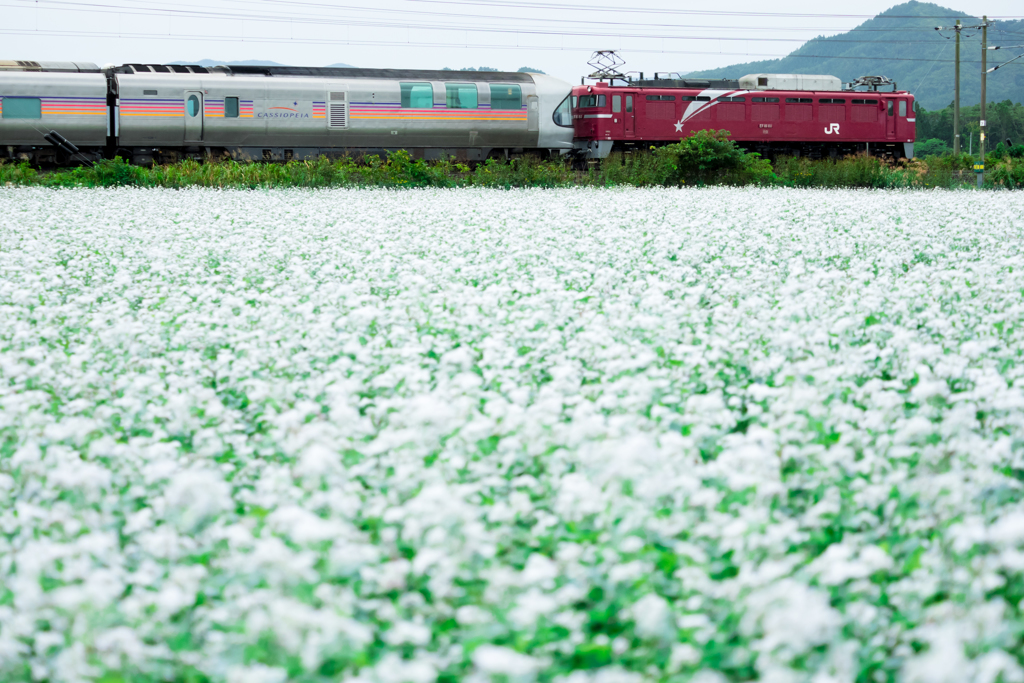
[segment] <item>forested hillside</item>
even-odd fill
[[[952,25],[958,17],[967,25],[979,22],[980,18],[935,4],[912,1],[895,6],[847,33],[809,41],[785,58],[740,64],[712,70],[692,72],[696,76],[734,78],[750,73],[812,73],[832,74],[847,82],[863,75],[884,75],[896,80],[899,88],[909,90],[928,110],[945,108],[952,100],[954,88],[954,49],[953,32],[936,32],[934,26]],[[961,55],[961,98],[965,106],[980,102],[980,31],[966,31],[962,32]],[[988,101],[1024,102],[1024,59],[988,75]],[[1024,20],[997,22],[989,31],[989,45],[1024,45]],[[989,67],[1016,55],[1019,51],[989,51]]]
[[[953,137],[953,110],[951,106],[940,110],[930,111],[918,106],[917,117],[917,146],[914,151],[918,156],[922,156],[950,151]],[[1007,100],[1002,102],[989,102],[986,110],[988,149],[993,149],[996,144],[1010,140],[1014,146],[1024,143],[1024,105]],[[972,148],[977,152],[980,132],[980,104],[961,108],[961,129],[962,149],[966,152]]]

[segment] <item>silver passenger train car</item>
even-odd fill
[[[42,138],[51,130],[56,130],[82,149],[81,160],[100,158],[109,141],[108,78],[95,63],[55,62],[0,61],[0,159],[24,160],[36,163],[54,163],[58,161],[59,151]]]
[[[68,161],[41,137],[53,129],[80,148],[82,159],[119,155],[141,164],[205,157],[271,161],[407,150],[416,158],[453,158],[471,161],[526,152],[557,154],[573,149],[573,131],[569,101],[570,85],[553,77],[530,73],[243,66],[215,67],[134,64],[102,69],[90,64],[19,62],[0,62],[0,158],[24,159],[39,163]]]

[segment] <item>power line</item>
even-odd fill
[[[439,30],[545,36],[564,36],[594,38],[628,38],[721,41],[785,42],[796,43],[823,42],[857,44],[872,44],[886,41],[868,40],[853,40],[835,37],[827,37],[807,39],[795,38],[687,35],[583,31],[469,25],[465,24],[403,24],[379,20],[344,18],[332,19],[324,17],[302,16],[281,17],[209,10],[196,10],[146,7],[138,8],[108,3],[90,2],[66,2],[62,0],[42,0],[48,4],[73,6],[62,8],[66,11],[96,13],[96,12],[147,16],[165,16],[169,14],[194,18],[253,21],[265,23],[285,21],[321,25],[325,24],[377,28],[416,30]],[[900,40],[901,43],[915,43],[934,44],[935,41]],[[19,5],[0,4],[4,7],[19,7]]]
[[[496,6],[538,9],[562,9],[574,11],[605,11],[619,13],[626,12],[695,15],[702,16],[815,18],[895,19],[974,19],[966,14],[934,15],[871,15],[849,14],[809,13],[763,12],[664,9],[656,8],[643,8],[623,6],[580,5],[530,2],[509,2],[498,0],[485,2],[480,0],[407,0],[413,2],[435,4],[450,4],[495,7]],[[1023,19],[1024,15],[993,16],[993,19]]]
[[[338,10],[438,16],[449,18],[467,18],[497,20],[514,20],[522,21],[522,17],[414,10],[381,7],[377,8],[372,7],[286,0],[254,0],[262,4],[286,5],[290,8],[297,6]],[[854,31],[861,32],[877,32],[888,33],[912,31],[924,31],[930,33],[932,29],[926,26],[883,28],[819,27],[814,26],[789,28],[785,27],[723,25],[691,24],[670,24],[660,23],[661,28],[724,29],[734,31],[798,31],[802,32],[819,31],[842,33]],[[625,26],[650,26],[649,22],[640,23],[624,22],[620,20],[610,21],[600,21],[576,17],[570,18],[551,18],[531,16],[529,22],[587,24]],[[234,4],[244,4],[247,8],[251,8],[253,0],[224,0]],[[40,0],[45,4],[82,4],[58,0]],[[296,16],[292,11],[285,15],[277,15],[283,20],[290,20]],[[148,2],[141,2],[145,9],[160,11]],[[186,6],[196,6],[176,3],[175,8]],[[20,0],[35,5],[34,0]],[[252,16],[246,12],[245,17]]]
[[[115,32],[94,32],[76,31],[0,29],[0,35],[50,35],[63,37],[110,38],[125,38],[143,40],[188,40],[205,41],[216,40],[239,43],[298,44],[400,46],[446,48],[498,49],[575,52],[589,52],[592,48],[551,46],[530,46],[470,43],[455,44],[448,42],[417,42],[393,40],[384,41],[374,40],[352,40],[296,38],[281,39],[265,38],[249,38],[233,35],[169,34],[160,35],[152,34],[129,36]],[[786,54],[710,51],[648,49],[630,49],[630,52],[658,54],[709,55],[758,57],[773,59],[795,58],[836,59],[847,61],[887,61],[952,63],[952,60],[941,60],[921,58],[853,57],[842,55]],[[961,63],[981,63],[967,61]]]

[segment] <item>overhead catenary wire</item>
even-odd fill
[[[739,42],[786,42],[797,43],[820,42],[870,44],[885,41],[867,40],[855,40],[834,37],[802,38],[688,35],[660,33],[635,33],[561,30],[513,27],[509,26],[489,26],[394,23],[380,20],[345,18],[332,19],[320,16],[292,16],[288,17],[290,22],[323,25],[338,25],[379,28],[415,30],[442,30],[509,34],[598,38],[617,38],[670,39]],[[45,4],[65,6],[64,10],[94,13],[99,12],[148,16],[165,16],[169,14],[197,18],[252,21],[266,23],[275,23],[281,21],[282,17],[210,10],[194,10],[159,7],[128,7],[111,3],[89,2],[71,2],[67,0],[40,0]],[[935,41],[900,40],[901,43],[916,43],[929,44]],[[22,5],[0,4],[0,7],[17,7]]]
[[[367,40],[337,39],[247,37],[236,35],[192,34],[171,33],[161,35],[151,34],[136,36],[140,40],[189,40],[202,41],[217,40],[242,43],[350,45],[400,46],[471,49],[489,48],[494,49],[574,52],[590,52],[592,48],[584,47],[485,44],[477,43],[421,42],[398,40]],[[934,62],[952,63],[951,59],[869,57],[838,55],[761,53],[757,52],[734,52],[699,50],[676,50],[643,48],[635,49],[630,48],[630,52],[655,54],[716,55],[758,57],[773,59],[793,58],[838,59],[846,61],[893,61],[929,63]],[[0,29],[0,35],[51,35],[63,37],[124,38],[124,33],[111,32],[61,31],[49,29],[32,30]],[[981,63],[963,59],[961,63]]]
[[[974,17],[961,13],[941,15],[879,15],[820,13],[754,12],[744,11],[663,9],[623,6],[607,6],[588,4],[547,3],[498,0],[489,1],[479,0],[407,0],[411,2],[433,4],[449,4],[496,7],[496,6],[537,9],[562,9],[574,11],[604,11],[618,13],[649,13],[706,16],[754,17],[813,18],[896,19],[973,19]],[[991,17],[995,19],[1023,19],[1024,15],[1003,15]]]
[[[995,71],[1024,57],[1024,53],[993,67],[986,70],[986,73],[990,73]]]
[[[353,5],[332,4],[315,2],[293,2],[289,0],[224,0],[230,3],[244,3],[248,10],[243,14],[235,14],[233,18],[254,18],[250,7],[255,3],[279,5],[284,4],[290,8],[286,14],[264,15],[290,21],[304,15],[296,15],[292,8],[298,6],[333,10],[356,11],[376,13],[398,13],[404,15],[416,15],[495,20],[522,20],[522,17],[445,12]],[[875,33],[904,33],[908,31],[932,31],[928,26],[883,28],[867,27],[786,27],[686,24],[671,24],[660,22],[659,28],[718,29],[737,31],[805,32],[812,31],[822,31],[844,33],[853,31]],[[619,19],[612,21],[600,21],[581,17],[563,18],[531,17],[530,22],[628,26],[650,26],[650,22],[625,22]],[[76,2],[68,0],[17,0],[25,7],[41,5],[69,5],[72,12],[75,5],[94,7],[98,5],[91,3]],[[143,7],[126,9],[142,9],[158,16],[166,15],[168,11],[179,11],[183,7],[197,7],[183,3],[176,3],[171,10],[158,7],[151,2],[136,2]],[[106,3],[102,7],[117,8],[123,7]],[[316,14],[315,19],[320,22],[321,16]],[[123,0],[128,3],[137,0]],[[8,5],[15,8],[20,5]]]

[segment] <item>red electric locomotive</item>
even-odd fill
[[[837,156],[862,152],[893,158],[912,158],[915,136],[914,97],[905,91],[879,92],[878,83],[892,83],[883,77],[865,77],[845,88],[838,78],[832,76],[752,74],[736,80],[706,80],[678,78],[644,79],[641,73],[639,80],[622,76],[573,87],[571,98],[575,142],[580,153],[589,158],[604,158],[613,150],[627,150],[671,143],[702,129],[728,130],[731,138],[745,148],[771,158],[778,155]],[[866,91],[853,89],[865,85],[876,89]]]

